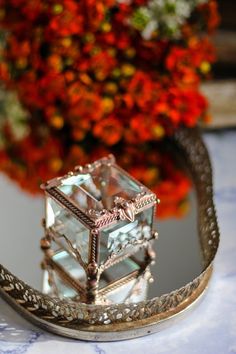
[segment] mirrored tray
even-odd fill
[[[212,272],[212,265],[217,249],[219,241],[219,234],[213,201],[212,178],[211,166],[206,148],[197,129],[181,129],[175,134],[174,138],[163,143],[161,149],[165,156],[169,156],[167,163],[173,162],[181,172],[172,182],[176,184],[171,186],[172,196],[168,192],[168,182],[163,188],[161,200],[162,208],[156,222],[159,238],[154,245],[154,250],[156,254],[156,262],[148,267],[148,276],[144,276],[136,282],[132,289],[122,288],[120,293],[114,293],[113,301],[106,305],[90,305],[81,303],[64,298],[51,297],[42,293],[42,271],[39,264],[42,256],[39,246],[40,237],[43,231],[40,227],[39,222],[43,215],[42,201],[38,200],[35,208],[35,200],[16,192],[17,198],[12,204],[8,193],[1,198],[1,207],[4,207],[2,227],[13,231],[1,238],[0,256],[3,264],[13,271],[17,277],[0,264],[0,295],[13,307],[30,321],[44,329],[61,335],[80,339],[100,341],[108,341],[132,338],[155,332],[168,324],[170,320],[176,319],[188,309],[200,298],[207,286]],[[187,194],[182,196],[181,182],[188,183]],[[121,293],[126,291],[128,295],[119,300]],[[24,279],[27,283],[22,282],[19,278]],[[155,144],[152,149],[155,153]],[[169,171],[168,167],[165,173]]]

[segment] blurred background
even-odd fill
[[[221,18],[220,26],[217,32],[213,37],[213,41],[217,49],[217,54],[218,58],[217,62],[213,65],[214,75],[215,79],[236,79],[236,20],[235,16],[236,8],[236,2],[233,0],[218,0],[219,11]]]
[[[236,19],[235,15],[236,11],[236,2],[233,0],[218,0],[219,12],[221,17],[221,21],[218,29],[213,36],[213,42],[216,48],[217,54],[217,61],[213,65],[213,81],[204,84],[202,88],[204,92],[209,99],[210,103],[210,110],[212,114],[212,122],[208,128],[232,127],[236,127]]]

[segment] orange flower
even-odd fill
[[[154,84],[149,75],[145,73],[140,71],[136,71],[132,78],[127,86],[127,90],[128,94],[137,105],[142,108],[144,107],[150,102],[151,98],[154,88]]]
[[[100,138],[98,139],[108,145],[113,145],[117,143],[121,139],[123,130],[121,123],[113,116],[110,116],[96,123],[93,129],[93,133],[95,137]]]
[[[89,61],[89,70],[93,71],[93,73],[98,80],[98,81],[102,81],[105,80],[110,73],[115,67],[116,64],[116,60],[109,53],[102,51],[97,54],[93,55]]]
[[[131,118],[130,123],[130,136],[127,136],[128,140],[133,142],[138,141],[144,142],[152,139],[152,127],[154,122],[153,121],[152,117],[146,115],[140,114],[136,114]]]
[[[51,12],[52,14],[48,29],[48,35],[47,33],[48,38],[56,33],[62,36],[75,35],[81,34],[83,30],[84,19],[81,13],[81,6],[76,2],[72,0],[64,0],[62,5],[61,3],[51,6]]]

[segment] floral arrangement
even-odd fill
[[[148,151],[143,158],[151,154],[150,144],[172,134],[175,129],[182,125],[193,127],[199,119],[208,120],[206,100],[199,91],[199,83],[203,77],[208,77],[211,65],[215,58],[214,50],[207,35],[217,26],[218,20],[217,6],[215,0],[33,0],[0,0],[0,13],[1,41],[0,56],[0,79],[2,83],[0,98],[0,169],[30,192],[37,193],[41,182],[63,173],[77,164],[83,164],[113,150],[122,161],[121,150],[132,151],[133,161],[139,160],[139,151]],[[159,189],[179,171],[174,169],[161,180],[157,173],[153,179],[153,165],[147,162],[145,183]],[[135,174],[139,173],[126,160],[122,163]],[[183,193],[179,193],[177,205],[183,198]]]

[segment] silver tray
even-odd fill
[[[195,218],[192,222],[192,229],[181,238],[177,239],[173,230],[168,232],[170,223],[166,220],[164,231],[160,230],[160,239],[157,244],[157,261],[153,268],[155,284],[150,287],[146,300],[132,303],[123,303],[108,305],[88,305],[67,300],[50,297],[35,289],[19,279],[0,264],[0,295],[18,312],[31,322],[48,331],[64,336],[80,339],[98,341],[108,341],[119,340],[137,337],[155,332],[168,325],[171,321],[179,318],[190,309],[204,293],[212,273],[213,263],[219,243],[219,233],[213,200],[212,177],[212,172],[207,150],[202,140],[200,132],[196,129],[180,129],[168,143],[184,163],[194,185],[193,194]],[[183,227],[184,221],[179,220],[177,224]],[[181,263],[181,267],[177,273],[176,268]],[[176,256],[178,246],[181,253]],[[181,277],[181,271],[186,275]]]

